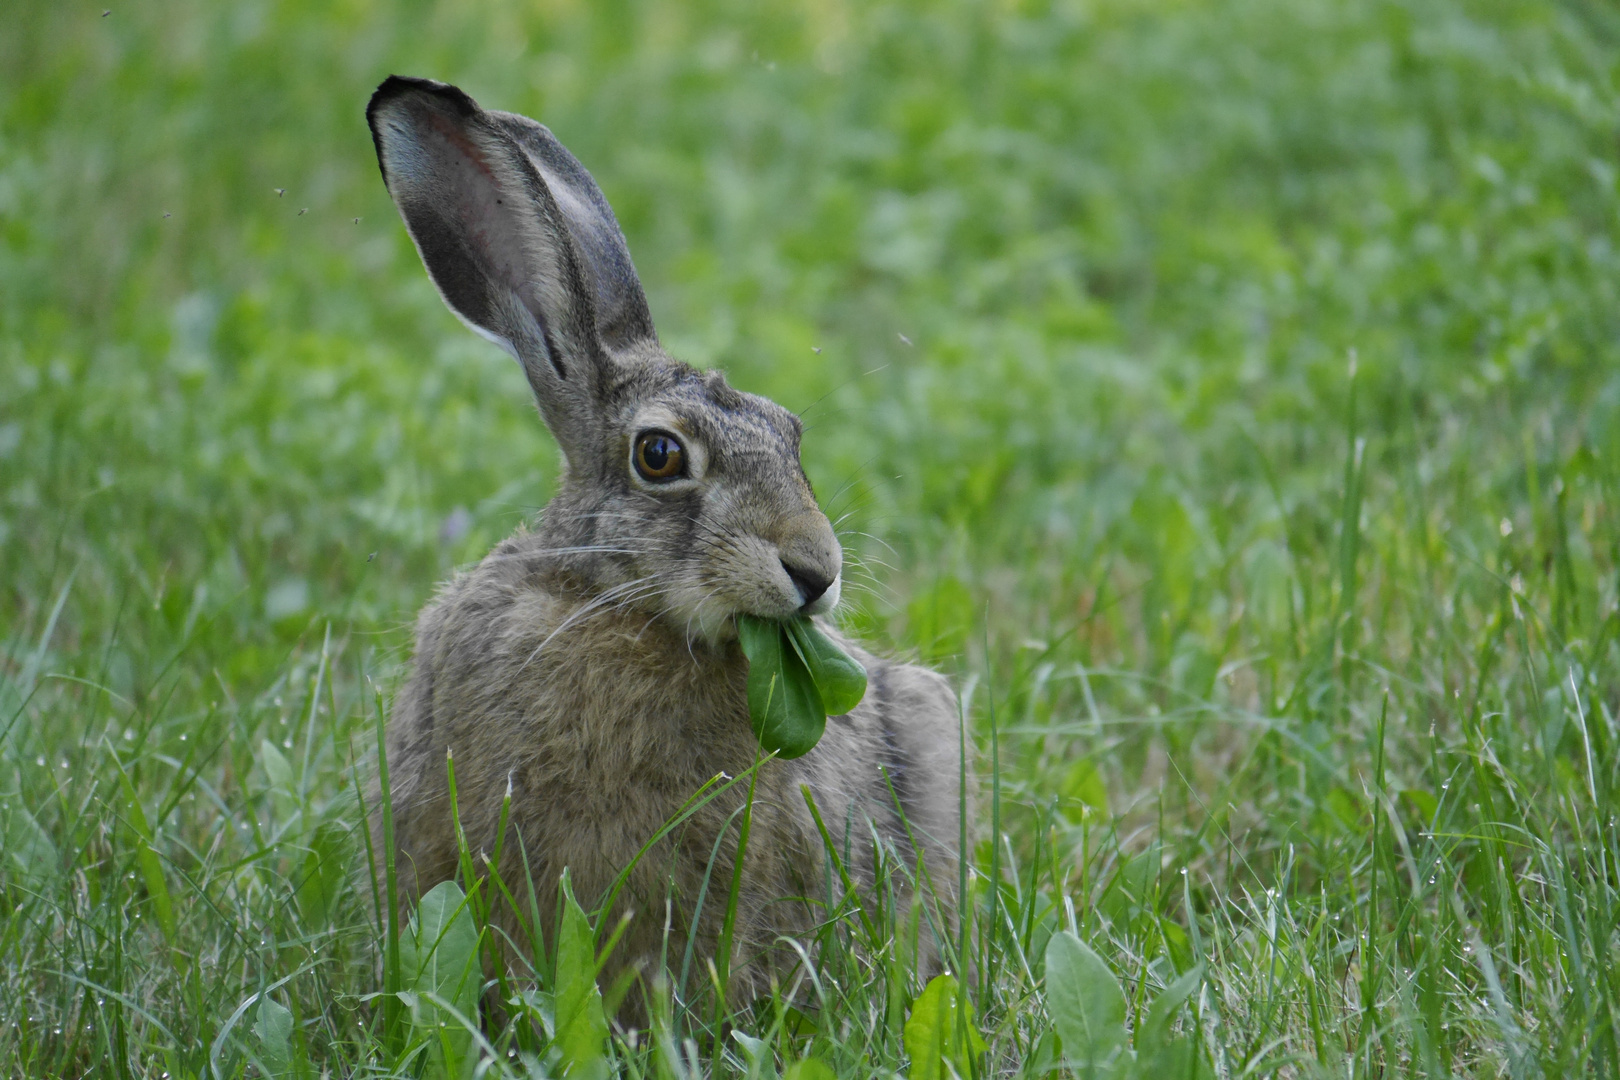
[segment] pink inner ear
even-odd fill
[[[467,239],[483,260],[495,282],[532,302],[537,287],[544,289],[557,275],[545,236],[536,235],[533,224],[524,220],[522,179],[514,166],[505,166],[476,133],[431,106],[425,110],[427,122],[421,129],[423,141],[440,141],[439,151],[430,155],[440,163],[438,181],[447,185],[448,207],[457,217]],[[553,288],[545,299],[553,309],[565,302],[560,290]],[[509,190],[502,191],[503,173]]]
[[[474,142],[455,124],[437,110],[429,108],[428,112],[430,123],[433,129],[462,153],[465,158],[480,172],[493,183],[496,179],[484,155]]]

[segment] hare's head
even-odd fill
[[[434,283],[456,316],[517,358],[568,464],[559,492],[547,510],[544,532],[561,569],[603,600],[666,616],[702,638],[723,636],[737,613],[774,617],[829,611],[838,600],[842,553],[799,463],[799,418],[768,400],[730,388],[719,372],[700,372],[664,354],[617,220],[591,176],[545,127],[523,116],[482,110],[459,88],[427,80],[391,77],[374,93],[367,111],[383,177]]]

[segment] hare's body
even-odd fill
[[[501,850],[500,875],[522,914],[505,909],[511,932],[534,913],[549,936],[560,874],[567,869],[580,902],[594,908],[662,827],[717,777],[739,778],[761,760],[746,701],[747,668],[734,620],[822,617],[838,602],[843,552],[799,465],[800,421],[788,411],[670,358],[660,346],[617,221],[585,169],[541,126],[521,116],[484,111],[453,86],[391,77],[367,109],[385,180],[441,296],[464,321],[517,357],[568,465],[534,533],[519,533],[449,585],[421,615],[412,674],[388,724],[387,745],[398,870],[408,896],[456,875],[458,819],[474,859]],[[843,873],[868,897],[877,886],[875,849],[886,849],[907,869],[924,860],[935,899],[949,903],[956,871],[963,771],[956,701],[944,680],[929,670],[887,662],[850,647],[869,674],[867,697],[847,716],[830,718],[820,743],[798,760],[766,760],[754,775],[750,833],[739,877],[730,969],[742,990],[760,985],[774,942],[819,922],[816,901],[841,898]],[[636,863],[610,917],[634,912],[614,964],[681,964],[689,938],[706,972],[729,903],[747,782],[714,793]],[[842,874],[830,874],[807,791],[840,855]],[[447,783],[447,758],[455,761],[455,807]],[[507,831],[498,828],[509,791]],[[902,903],[910,888],[890,882]]]
[[[558,877],[567,867],[576,893],[587,906],[605,895],[619,873],[692,795],[718,775],[743,776],[760,754],[745,701],[746,661],[734,640],[720,645],[691,641],[680,627],[636,610],[589,609],[594,600],[557,575],[543,534],[521,534],[497,547],[477,568],[451,582],[420,617],[414,674],[389,723],[388,748],[402,887],[413,892],[454,876],[459,854],[449,808],[446,756],[453,751],[460,817],[471,849],[492,852],[508,784],[511,799],[502,878],[515,894],[532,879],[542,914],[554,912]],[[954,887],[953,843],[959,820],[955,782],[955,698],[942,678],[929,670],[888,664],[853,648],[870,673],[869,693],[852,715],[830,719],[821,743],[802,759],[769,762],[758,772],[734,936],[736,969],[745,984],[762,978],[767,966],[755,962],[779,934],[805,931],[816,917],[799,898],[826,898],[823,844],[800,785],[808,788],[854,879],[869,890],[873,885],[873,835],[909,860],[909,834],[934,840],[932,872],[947,895]],[[614,960],[654,970],[665,945],[665,900],[673,902],[670,949],[677,965],[695,913],[698,957],[713,956],[731,882],[738,829],[715,841],[747,794],[746,779],[700,810],[635,866],[614,913],[636,912]],[[701,914],[694,911],[706,876],[711,884]],[[896,794],[907,811],[904,825],[894,809]]]

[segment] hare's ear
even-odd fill
[[[607,348],[618,350],[642,340],[657,340],[652,319],[622,231],[609,204],[589,173],[544,125],[521,115],[492,111],[485,114],[503,128],[523,150],[544,181],[564,219],[586,275],[590,280],[598,335]]]
[[[604,393],[613,380],[613,351],[655,335],[647,306],[616,219],[588,173],[541,125],[515,115],[485,112],[460,89],[434,81],[394,76],[382,83],[366,110],[384,179],[430,275],[449,307],[474,329],[512,353],[523,366],[549,426],[569,456],[589,446]]]

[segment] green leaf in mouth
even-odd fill
[[[747,694],[751,724],[763,748],[787,759],[801,756],[814,747],[823,735],[827,714],[841,715],[852,710],[860,701],[866,689],[866,675],[862,666],[830,640],[806,616],[780,621],[741,615],[737,620],[740,642],[749,662]]]
[[[818,690],[827,715],[838,716],[852,711],[863,698],[868,683],[865,669],[824,634],[809,618],[799,617],[781,624]]]

